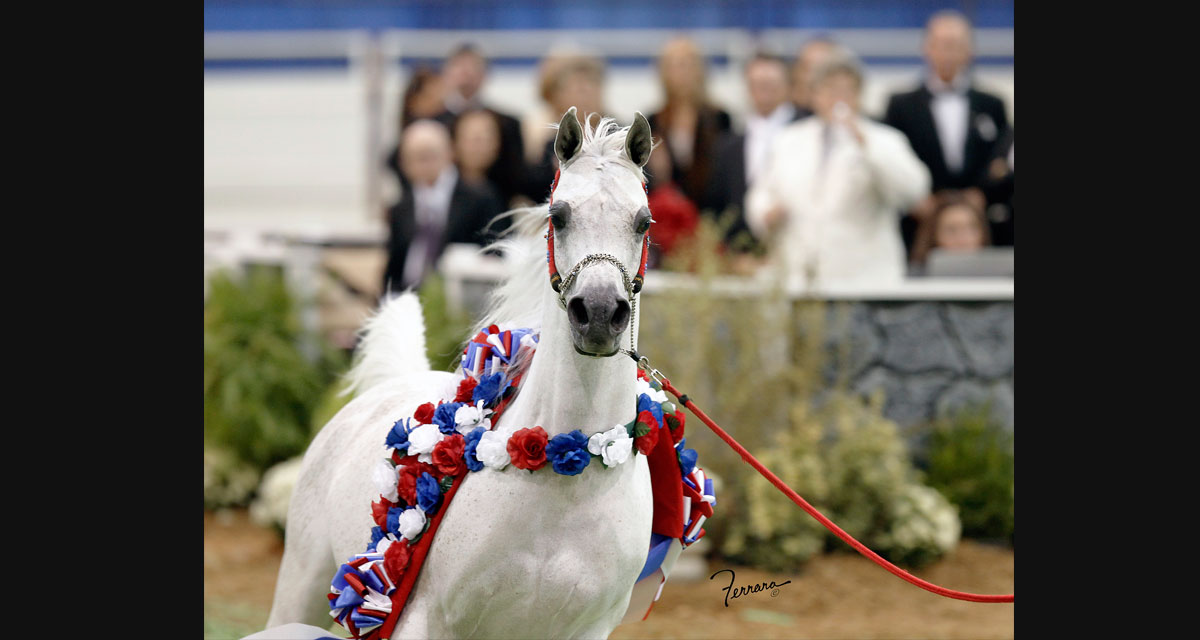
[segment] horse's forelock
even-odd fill
[[[614,161],[633,171],[640,181],[645,181],[643,170],[630,159],[625,151],[625,143],[630,127],[620,127],[612,117],[598,117],[598,114],[592,113],[587,115],[583,129],[584,137],[579,154],[569,163],[565,171],[569,171],[581,159],[591,157],[603,162]],[[556,130],[559,124],[555,123],[550,126]],[[595,126],[591,125],[596,120]]]

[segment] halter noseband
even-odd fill
[[[648,231],[644,234],[642,256],[637,274],[630,280],[626,267],[622,262],[609,253],[588,254],[574,266],[564,280],[557,270],[554,247],[554,227],[552,217],[548,225],[547,239],[548,243],[547,257],[549,270],[550,284],[557,294],[560,304],[565,310],[567,306],[566,295],[580,272],[588,266],[602,262],[608,262],[619,269],[628,296],[632,302],[635,295],[639,293],[643,284],[648,257],[649,237]],[[552,183],[549,204],[553,205],[554,192],[558,184],[561,170],[556,170],[556,174]],[[644,189],[648,192],[648,185],[644,183]]]

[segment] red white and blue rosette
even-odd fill
[[[395,585],[383,567],[384,553],[363,553],[356,556],[340,566],[331,584],[331,592],[328,596],[331,609],[330,614],[338,623],[343,625],[357,638],[382,625],[392,609],[391,593],[395,590]]]

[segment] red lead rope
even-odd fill
[[[887,561],[848,534],[819,512],[763,465],[692,403],[685,394],[681,394],[664,376],[661,381],[664,389],[670,392],[685,406],[739,454],[743,460],[749,464],[810,515],[856,550],[890,572],[916,586],[945,597],[975,602],[990,603],[1014,603],[1014,595],[984,595],[958,591],[944,588],[916,577]]]

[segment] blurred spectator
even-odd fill
[[[560,121],[563,115],[573,106],[577,109],[577,117],[582,125],[588,114],[596,113],[593,124],[606,113],[603,102],[606,69],[603,60],[589,55],[573,53],[552,56],[543,61],[542,95],[548,107],[539,131],[540,152],[536,161],[531,163],[527,171],[524,193],[533,202],[543,202],[547,199],[551,183],[558,166],[558,161],[553,149],[555,131],[549,125]]]
[[[694,41],[686,38],[677,38],[670,41],[663,47],[658,64],[658,69],[665,96],[665,103],[659,111],[650,115],[648,119],[655,137],[664,141],[663,150],[671,155],[674,179],[688,198],[698,204],[703,201],[714,162],[713,152],[718,136],[731,130],[731,120],[728,113],[712,105],[707,94],[705,61]]]
[[[414,70],[411,78],[402,95],[400,113],[399,127],[396,132],[398,138],[406,127],[417,120],[435,117],[444,110],[444,102],[445,86],[441,76],[428,67],[419,67]],[[386,165],[400,180],[402,188],[408,188],[400,167],[398,144],[386,158]]]
[[[744,199],[747,188],[762,171],[771,143],[787,125],[796,119],[797,110],[789,100],[787,63],[781,58],[760,52],[746,64],[745,77],[752,110],[747,114],[744,134],[728,133],[722,134],[714,146],[716,161],[705,197],[699,206],[713,213],[721,223],[731,224],[724,235],[727,246],[738,249],[749,249],[745,237],[749,233],[744,220]],[[729,208],[730,219],[724,218]]]
[[[487,173],[499,157],[500,145],[500,124],[493,113],[483,109],[476,109],[462,113],[457,119],[452,134],[455,162],[462,181],[470,185],[490,192],[499,200],[496,189],[489,179]]]
[[[400,162],[405,181],[411,188],[405,189],[400,201],[389,210],[390,237],[388,262],[384,274],[384,290],[392,292],[418,286],[433,269],[446,243],[482,243],[486,240],[482,232],[492,218],[502,212],[501,205],[492,194],[462,181],[453,163],[453,152],[450,136],[445,127],[434,120],[418,120],[407,127],[401,135]]]
[[[567,51],[557,51],[547,54],[539,64],[538,78],[539,92],[543,108],[536,111],[523,121],[523,134],[526,150],[526,159],[531,164],[542,162],[545,145],[554,140],[554,131],[548,125],[558,122],[567,109],[574,105],[582,116],[594,112],[607,115],[603,102],[603,96],[606,67],[602,58],[572,49]]]
[[[938,194],[933,212],[930,217],[924,220],[918,228],[912,254],[911,262],[918,272],[925,264],[931,250],[936,249],[958,252],[968,252],[977,250],[990,244],[989,228],[982,209],[976,206],[976,202],[957,191],[947,190]]]
[[[861,67],[851,52],[838,48],[813,73],[810,84],[814,115],[787,126],[773,145],[763,174],[750,188],[746,203],[747,224],[758,237],[771,240],[773,254],[783,260],[790,281],[798,283],[883,283],[901,280],[905,267],[904,249],[896,222],[897,210],[910,206],[928,193],[930,175],[899,131],[861,116],[859,100],[863,82]]]
[[[481,89],[486,77],[488,62],[474,46],[466,44],[457,48],[446,61],[443,71],[446,86],[445,111],[435,118],[452,130],[459,115],[473,109],[484,109],[494,113],[500,125],[501,135],[499,156],[487,172],[490,180],[496,187],[503,205],[507,209],[513,197],[520,192],[524,154],[520,123],[514,117],[500,112],[482,103]]]
[[[656,148],[651,154],[646,167],[646,172],[648,179],[648,206],[652,213],[653,223],[650,233],[651,237],[651,253],[649,263],[651,267],[657,267],[664,256],[669,255],[680,243],[694,234],[699,221],[699,213],[695,204],[685,197],[679,188],[673,181],[670,155]]]
[[[962,189],[984,209],[985,199],[982,189],[987,180],[987,170],[994,147],[1007,133],[1008,123],[1003,102],[997,97],[973,88],[969,69],[972,56],[972,36],[970,22],[958,11],[946,10],[935,13],[927,23],[922,51],[929,67],[924,83],[914,91],[893,95],[889,101],[884,122],[904,132],[918,156],[931,172],[933,193],[946,189]],[[906,245],[910,246],[917,224],[931,215],[936,203],[932,195],[919,202],[901,222]]]
[[[402,98],[400,131],[416,120],[435,117],[444,110],[445,85],[442,77],[433,70],[425,67],[415,69]]]
[[[791,68],[791,100],[795,107],[797,119],[812,115],[810,91],[810,81],[812,71],[827,59],[836,46],[834,42],[822,36],[818,36],[806,42],[799,51]]]
[[[997,145],[989,163],[988,178],[985,182],[983,189],[988,204],[987,217],[991,230],[993,244],[997,246],[1014,246],[1014,136],[1015,128],[1010,128],[1007,134]]]

